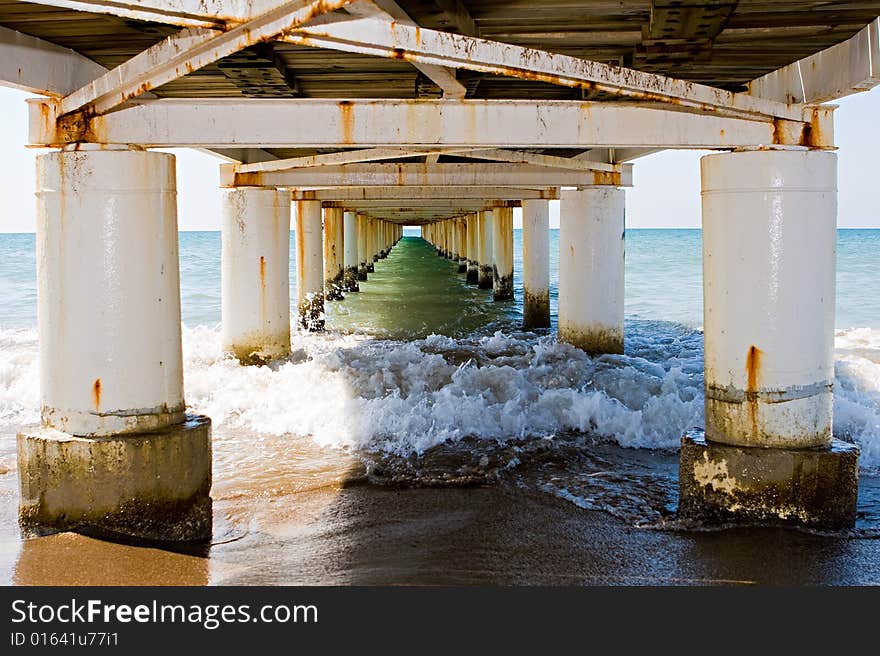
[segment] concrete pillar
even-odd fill
[[[244,187],[222,190],[221,299],[222,347],[245,364],[262,364],[270,360],[287,356],[290,351],[290,304],[289,271],[290,193],[286,191]]]
[[[359,291],[358,280],[359,254],[358,256],[358,235],[357,214],[352,211],[345,211],[344,216],[343,259],[344,268],[343,285],[343,290],[348,291],[355,292]]]
[[[466,228],[467,216],[456,218],[456,238],[458,245],[458,273],[462,273],[466,274],[468,269],[468,257],[467,232]]]
[[[376,253],[377,233],[376,220],[372,218],[368,218],[368,246],[367,269],[368,273],[374,272],[375,268],[374,264],[378,259]]]
[[[466,282],[470,284],[477,284],[479,275],[478,250],[479,241],[478,236],[479,229],[477,213],[471,213],[467,215],[465,222],[466,226],[467,254],[467,265]]]
[[[54,152],[37,157],[37,262],[40,351],[41,428],[17,435],[21,524],[26,527],[79,530],[157,540],[185,541],[209,539],[211,532],[211,472],[210,419],[185,413],[183,390],[175,174],[174,156],[165,153],[81,146],[76,150]]]
[[[524,286],[523,311],[523,328],[543,328],[550,327],[549,260],[549,200],[523,200],[522,205],[523,229],[523,282]]]
[[[344,270],[343,261],[344,235],[343,231],[344,223],[343,210],[339,208],[323,208],[323,251],[324,283],[325,287],[324,298],[329,301],[344,299],[342,292]]]
[[[480,247],[478,284],[481,289],[492,289],[494,286],[494,263],[493,258],[494,254],[493,239],[493,211],[489,210],[480,212]]]
[[[380,236],[381,230],[381,219],[373,219],[372,240],[373,247],[372,250],[372,257],[374,262],[378,262],[380,258],[380,247],[381,240]]]
[[[357,277],[359,281],[366,281],[368,277],[367,269],[368,231],[367,219],[364,215],[359,213],[356,217],[357,225],[357,246],[359,263],[358,264],[358,272]]]
[[[325,326],[322,210],[320,201],[296,201],[294,205],[296,257],[296,294],[299,325],[310,331],[322,331]]]
[[[493,212],[492,226],[493,232],[493,284],[495,300],[509,300],[513,298],[513,207],[497,207]]]
[[[562,192],[560,221],[559,300],[559,339],[593,354],[623,352],[624,342],[623,326],[624,318],[624,229],[625,197],[623,189],[607,186],[598,186],[579,190],[566,190]]]
[[[683,441],[681,457],[681,505],[685,516],[785,520],[832,528],[851,526],[855,518],[857,487],[857,447],[832,440],[832,408],[835,290],[836,199],[836,153],[817,151],[748,151],[708,156],[701,159],[702,185],[706,436],[689,434]]]

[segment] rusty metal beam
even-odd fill
[[[369,148],[376,147],[431,148],[692,148],[721,149],[778,144],[818,148],[833,147],[828,107],[813,107],[811,124],[781,121],[756,121],[684,112],[664,107],[650,107],[643,104],[570,101],[402,100],[246,99],[166,99],[134,102],[105,116],[85,117],[78,123],[58,121],[58,104],[50,100],[32,101],[30,111],[30,143],[35,146],[55,146],[77,142],[138,144],[149,147],[260,148]]]
[[[749,84],[749,94],[781,102],[802,103],[821,103],[870,89],[880,84],[880,17],[871,23],[848,40],[756,79]]]
[[[467,148],[417,149],[395,148],[372,148],[366,149],[351,150],[300,157],[283,159],[243,165],[236,167],[236,173],[250,173],[276,171],[292,169],[379,161],[422,156],[434,154],[467,152],[471,150]]]
[[[27,0],[31,3],[93,13],[106,14],[144,21],[148,21],[183,27],[196,27],[222,29],[228,25],[244,22],[280,6],[285,0]]]
[[[291,189],[292,200],[350,201],[427,202],[436,199],[483,200],[487,199],[500,200],[558,200],[560,192],[559,187],[548,187],[539,189],[504,187],[470,186],[437,186],[403,187],[354,187],[326,188],[310,190]]]
[[[382,20],[394,25],[404,25],[417,29],[421,29],[402,8],[393,0],[356,0],[347,7],[347,11],[351,14]],[[442,90],[444,96],[450,98],[461,98],[465,97],[467,90],[456,78],[455,71],[448,68],[427,63],[412,62],[413,66],[419,70]]]
[[[130,99],[258,42],[273,38],[287,30],[303,25],[318,16],[348,4],[352,0],[291,0],[249,21],[224,32],[206,28],[186,28],[162,41],[67,96],[61,101],[61,115],[82,111],[90,115],[104,114]]]
[[[778,118],[806,122],[804,107],[769,100],[743,93],[736,93],[700,84],[554,53],[450,33],[381,21],[371,18],[340,18],[291,31],[282,38],[290,43],[471,70],[608,93],[643,100],[655,101],[728,116],[764,119]]]
[[[489,149],[466,152],[463,156],[469,158],[512,163],[519,163],[556,168],[585,171],[622,172],[620,165],[610,163],[526,152],[501,149]]]
[[[302,189],[330,187],[356,187],[487,186],[519,187],[582,186],[602,185],[631,186],[631,170],[614,172],[562,170],[521,164],[400,164],[373,163],[369,164],[351,164],[305,169],[248,173],[237,173],[235,165],[221,165],[221,186],[251,186],[286,187]]]

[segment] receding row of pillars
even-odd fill
[[[339,207],[323,207],[321,201],[297,201],[291,204],[289,191],[242,187],[223,190],[222,205],[222,346],[243,362],[262,362],[288,355],[290,348],[289,256],[291,215],[293,210],[296,257],[295,267],[297,316],[300,326],[309,331],[322,331],[325,326],[325,302],[341,300],[346,292],[359,292],[359,283],[374,271],[375,262],[386,257],[402,235],[402,226]]]
[[[100,524],[131,503],[147,499],[157,510],[156,533],[178,519],[198,537],[210,532],[210,517],[202,512],[210,485],[210,447],[204,424],[184,423],[175,173],[173,155],[125,148],[78,148],[39,156],[37,172],[37,252],[42,428],[18,437],[23,516],[44,524],[65,525],[80,518]],[[702,158],[706,435],[712,442],[752,447],[828,448],[832,438],[836,196],[836,155],[830,152],[757,150],[712,155]],[[289,351],[289,250],[291,207],[288,192],[241,187],[223,192],[222,317],[224,343],[241,358],[283,356]],[[623,344],[624,191],[609,186],[562,191],[559,266],[559,339],[594,352],[620,352]],[[360,280],[401,235],[400,226],[309,201],[294,202],[299,322],[310,329],[322,328],[324,295],[329,284],[352,289],[354,267]],[[512,209],[501,207],[427,228],[429,238],[466,265],[468,277],[509,295],[512,272]],[[523,200],[525,307],[529,324],[546,323],[548,315],[548,202]],[[110,457],[127,489],[120,492],[95,478],[99,460]],[[176,456],[149,456],[129,435],[173,445]],[[119,438],[122,442],[90,441],[77,452],[76,464],[60,436]],[[181,442],[171,442],[162,429],[187,440],[188,456],[181,460]],[[77,500],[101,494],[103,502],[98,510]],[[132,451],[120,461],[119,444]],[[854,496],[845,502],[854,514]]]

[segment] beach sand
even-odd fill
[[[471,487],[401,488],[378,486],[356,477],[352,482],[282,496],[221,500],[214,505],[221,538],[207,550],[188,553],[112,543],[70,533],[6,543],[0,555],[0,570],[18,585],[659,585],[769,584],[778,585],[880,584],[880,540],[821,536],[784,528],[741,528],[711,531],[684,531],[638,528],[605,513],[581,509],[568,502],[543,493],[525,490],[507,482]],[[223,535],[222,523],[245,512],[247,528]]]

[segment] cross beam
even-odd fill
[[[613,172],[552,169],[522,164],[397,164],[375,163],[371,164],[352,164],[305,169],[248,173],[236,173],[234,165],[221,165],[221,186],[289,187],[302,189],[328,187],[365,187],[474,186],[533,187],[610,185],[632,186],[631,171]]]
[[[712,111],[730,116],[776,118],[797,121],[805,121],[804,107],[774,101],[743,93],[735,93],[709,86],[636,70],[510,44],[367,18],[340,18],[292,31],[282,38],[289,43],[464,69],[610,93],[637,99],[661,102],[695,109]]]
[[[251,20],[226,31],[201,28],[186,28],[149,48],[64,98],[61,104],[61,115],[87,110],[89,115],[104,114],[128,100],[196,70],[256,43],[276,36],[283,32],[308,22],[316,17],[348,4],[352,0],[291,0]]]
[[[403,187],[354,187],[326,188],[310,190],[291,189],[291,200],[312,200],[350,202],[374,201],[391,202],[430,202],[437,199],[482,200],[488,199],[499,200],[559,200],[561,191],[557,186],[540,189],[504,187],[469,186],[437,186]]]
[[[29,142],[35,146],[60,146],[69,143],[139,144],[148,147],[240,148],[365,148],[380,147],[431,148],[698,148],[711,149],[779,145],[819,148],[834,147],[831,126],[832,107],[813,107],[810,123],[750,120],[684,112],[664,107],[648,107],[643,103],[621,103],[566,101],[416,100],[236,99],[164,99],[132,102],[130,106],[102,116],[77,115],[78,121],[58,122],[58,105],[50,100],[31,100]]]

